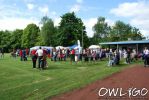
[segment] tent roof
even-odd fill
[[[42,46],[37,46],[30,48],[30,50],[37,49],[39,49],[39,47],[46,49],[52,49],[54,47]]]
[[[98,45],[92,45],[88,47],[91,49],[96,49],[101,47]]]
[[[141,40],[139,41],[124,41],[114,42],[110,42],[98,43],[101,45],[111,45],[124,44],[144,44],[149,43],[149,40]]]

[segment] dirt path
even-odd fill
[[[102,80],[97,81],[92,84],[89,85],[83,88],[66,93],[56,97],[52,98],[52,100],[149,100],[149,67],[147,68],[142,67],[144,66],[137,65],[134,67],[126,69],[121,72],[114,74],[113,75],[106,78]],[[114,88],[115,90],[118,89],[118,94],[114,97],[112,94],[111,98],[108,94],[107,89],[113,90],[112,89]],[[140,90],[140,92],[142,91],[141,95],[138,94],[137,96],[134,95],[138,93],[136,90]],[[120,92],[122,88],[122,94],[125,93],[127,94],[123,96],[120,96]],[[132,90],[130,93],[127,91],[130,88],[132,88]],[[103,94],[107,92],[106,96],[99,96],[99,94],[101,95],[105,95]],[[129,98],[129,94],[131,93],[132,94]],[[144,94],[145,96],[141,96]],[[104,89],[101,88],[105,87],[104,88]],[[135,89],[136,88],[138,89]],[[99,91],[100,90],[102,91]],[[146,92],[146,95],[145,94]]]

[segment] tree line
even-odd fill
[[[40,28],[35,24],[34,23],[28,24],[26,28],[22,30],[23,29],[17,29],[13,31],[7,31],[9,30],[4,31],[0,31],[0,48],[4,48],[5,52],[9,52],[13,49],[22,48],[29,48],[37,45],[48,46],[56,46],[60,45],[65,46],[70,46],[77,43],[77,40],[80,40],[82,43],[82,36],[83,38],[83,47],[87,47],[90,45],[95,44],[99,44],[100,42],[117,41],[124,41],[129,39],[127,38],[131,38],[133,40],[141,40],[145,38],[141,33],[139,29],[123,22],[121,21],[116,21],[114,25],[113,26],[109,26],[108,23],[105,22],[105,17],[98,17],[98,21],[97,22],[93,27],[94,34],[93,37],[88,37],[86,33],[86,28],[82,20],[76,16],[74,12],[70,13],[67,13],[61,16],[61,20],[59,24],[59,26],[54,26],[54,23],[52,19],[46,16],[45,16],[41,19],[40,23],[42,27]]]

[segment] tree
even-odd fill
[[[146,38],[141,34],[141,33],[139,29],[135,27],[132,28],[132,33],[130,37],[133,39],[131,40],[141,40]]]
[[[17,29],[16,30],[12,32],[10,41],[11,43],[11,47],[14,48],[21,48],[21,44],[22,40],[21,42],[22,39],[21,39],[23,32],[23,30]]]
[[[128,40],[128,35],[132,33],[131,32],[132,27],[128,24],[123,23],[125,22],[120,21],[116,21],[115,26],[114,24],[113,28],[112,32],[113,30],[113,35],[117,37],[119,39],[116,41],[121,41]]]
[[[68,46],[75,44],[77,41],[78,40],[80,40],[81,42],[82,38],[82,34],[83,35],[83,39],[85,40],[89,39],[88,38],[86,34],[85,27],[83,24],[82,20],[79,18],[77,18],[74,12],[70,13],[67,13],[60,17],[63,19],[61,20],[58,33],[58,38],[57,36],[58,43],[59,45]]]
[[[49,18],[45,16],[45,17],[42,18],[41,22],[43,25],[41,29],[41,35],[44,45],[50,46],[48,45],[53,45],[53,41],[54,41],[53,35],[55,34],[55,30],[54,23],[51,18],[50,20]]]
[[[28,24],[26,28],[23,30],[22,41],[22,47],[27,48],[29,48],[35,46],[35,45],[37,41],[37,39],[39,35],[39,31],[40,31],[38,26],[35,24]]]
[[[12,32],[5,30],[7,31],[0,31],[0,48],[4,48],[4,51],[7,52],[8,52],[11,47],[10,43],[11,33]]]
[[[99,17],[97,22],[93,27],[94,34],[93,38],[95,43],[104,42],[106,41],[109,35],[109,28],[110,28],[106,22],[105,23],[105,18],[103,17]]]
[[[48,16],[43,16],[40,22],[40,24],[44,25],[46,23],[48,23],[46,22],[50,19],[49,18]]]
[[[110,34],[110,40],[113,41],[125,41],[129,39],[134,40],[142,40],[144,38],[139,30],[139,29],[136,28],[131,26],[131,25],[123,23],[125,22],[120,21],[116,21],[115,25],[112,27]]]

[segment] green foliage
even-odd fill
[[[31,47],[36,46],[34,45],[38,42],[37,41],[39,34],[39,28],[40,27],[36,26],[36,24],[31,24],[27,25],[27,27],[23,30],[22,41],[22,47],[28,48]]]
[[[128,39],[135,40],[140,40],[145,39],[139,30],[139,29],[136,28],[131,26],[131,25],[123,23],[125,22],[120,21],[116,21],[114,25],[112,26],[107,26],[109,25],[105,22],[105,18],[103,17],[99,17],[97,22],[94,26],[93,28],[94,34],[93,38],[89,39],[91,40],[91,43],[96,44],[98,44],[100,42],[120,41],[127,41]]]
[[[80,40],[81,44],[83,43],[83,47],[85,47],[85,48],[92,44],[99,44],[99,42],[118,41],[127,41],[128,39],[135,40],[141,40],[146,38],[141,34],[141,33],[139,29],[123,22],[121,21],[116,21],[114,25],[113,26],[109,26],[106,22],[104,17],[99,17],[97,23],[93,26],[94,36],[91,38],[89,38],[86,34],[86,28],[83,23],[81,19],[81,18],[76,17],[75,13],[74,12],[70,13],[66,13],[60,17],[62,18],[59,26],[55,27],[54,24],[53,20],[45,16],[42,18],[40,24],[42,24],[41,31],[40,30],[38,26],[34,24],[28,24],[26,28],[22,30],[18,29],[17,29],[13,31],[0,31],[0,48],[4,48],[4,51],[7,52],[14,48],[14,49],[21,48],[28,48],[32,47],[36,45],[57,46],[59,45],[66,46],[70,46],[77,43],[77,40]]]
[[[108,40],[117,41],[127,41],[128,39],[135,40],[141,40],[145,38],[141,35],[141,34],[139,30],[139,29],[136,28],[129,25],[130,24],[125,24],[124,22],[120,21],[116,21],[116,22],[112,29],[111,28],[110,39]]]
[[[23,33],[23,30],[16,29],[16,30],[12,32],[10,41],[12,49],[13,48],[17,48],[15,49],[20,48],[21,48],[21,44],[22,40],[21,38]]]
[[[0,31],[0,48],[4,48],[4,51],[7,52],[9,51],[7,50],[11,47],[10,40],[11,36],[11,32],[10,32],[6,30],[7,31]]]
[[[59,45],[68,46],[75,44],[77,41],[78,40],[80,40],[81,42],[82,38],[82,33],[83,35],[84,40],[86,40],[89,38],[86,36],[85,27],[83,24],[82,20],[79,18],[77,18],[74,12],[71,13],[67,13],[60,17],[62,18],[62,19],[60,23],[58,37],[60,39],[56,39],[58,40],[58,43]]]
[[[94,34],[93,39],[94,39],[94,43],[98,43],[101,42],[106,41],[110,33],[110,28],[106,22],[105,23],[105,18],[103,17],[99,17],[97,22],[93,27]]]
[[[55,32],[54,21],[53,23],[52,19],[49,19],[49,18],[45,16],[45,17],[42,18],[41,22],[43,25],[41,29],[41,38],[43,42],[43,44],[48,46],[52,46],[54,44],[53,40],[54,42],[54,37],[53,39]]]

